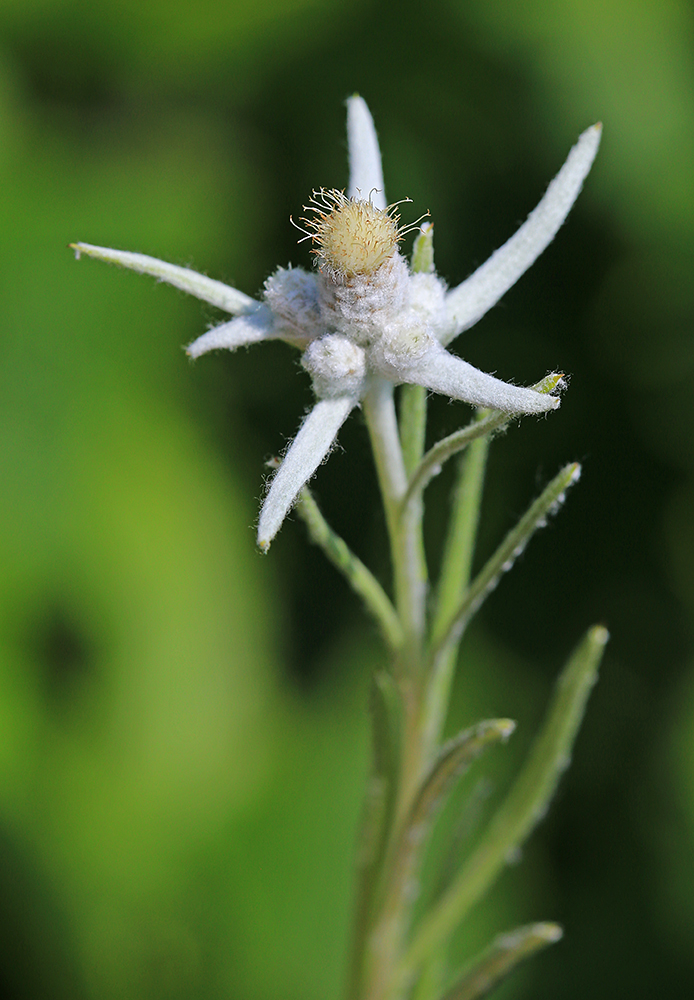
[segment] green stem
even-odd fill
[[[434,643],[440,638],[447,623],[460,605],[470,581],[490,439],[490,435],[475,439],[460,461],[458,481],[453,498],[453,508],[443,558],[431,631]],[[445,650],[433,660],[427,681],[425,718],[426,722],[425,742],[431,755],[442,736],[449,705],[451,688],[459,649],[459,641],[449,643]]]
[[[419,660],[424,627],[426,578],[421,566],[421,550],[418,542],[416,513],[408,517],[401,517],[402,499],[408,485],[394,404],[392,384],[380,378],[373,378],[363,400],[363,410],[370,436],[386,517],[393,563],[396,606],[406,641],[404,654],[410,662],[403,668],[410,674]]]
[[[393,677],[382,670],[373,676],[371,710],[373,741],[373,759],[363,807],[356,869],[357,887],[348,998],[358,1000],[362,997],[371,953],[371,935],[384,873],[384,860],[391,838],[399,784],[403,718],[403,705],[399,689]]]
[[[422,563],[421,532],[421,507],[412,504],[407,517],[402,517],[402,499],[408,484],[394,404],[392,383],[374,377],[363,399],[363,411],[369,432],[387,522],[394,576],[395,604],[403,635],[403,643],[393,665],[393,675],[397,683],[402,710],[402,727],[397,752],[399,761],[396,792],[385,835],[385,847],[377,868],[370,876],[374,884],[372,888],[362,886],[362,896],[375,900],[358,932],[361,936],[361,956],[357,956],[354,980],[361,996],[370,1000],[383,1000],[389,994],[405,934],[409,926],[409,915],[404,910],[394,915],[384,909],[384,901],[388,898],[392,848],[419,784],[423,767],[420,745],[421,680],[426,586],[426,576]]]
[[[421,460],[424,452],[426,430],[427,396],[426,390],[420,385],[402,385],[399,390],[400,394],[399,422],[404,462],[406,471],[409,476]]]

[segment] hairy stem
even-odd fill
[[[401,503],[407,487],[407,480],[394,403],[392,384],[380,378],[374,378],[363,400],[363,410],[370,436],[386,517],[393,563],[396,606],[406,640],[410,662],[405,668],[405,672],[410,672],[419,656],[424,628],[426,579],[421,566],[421,552],[414,529],[414,518],[401,518]]]

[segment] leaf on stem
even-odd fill
[[[545,814],[561,775],[568,766],[572,749],[608,638],[608,631],[603,626],[593,626],[570,658],[560,677],[544,722],[522,770],[509,794],[492,819],[480,843],[464,865],[458,876],[430,912],[425,916],[403,961],[402,974],[409,979],[433,951],[445,943],[473,905],[484,895],[501,872],[509,858],[513,856]]]
[[[511,416],[505,412],[497,410],[481,410],[478,415],[469,425],[439,441],[426,453],[410,477],[407,492],[403,500],[403,506],[412,501],[414,497],[423,491],[431,480],[441,472],[443,463],[465,448],[472,441],[479,437],[497,432],[505,428],[518,414]],[[552,373],[531,387],[533,391],[544,394],[549,393],[560,385],[565,375]]]
[[[482,722],[459,734],[443,746],[425,778],[396,838],[389,844],[385,869],[390,872],[383,901],[384,927],[391,930],[398,924],[404,927],[408,925],[413,904],[417,896],[417,881],[425,847],[436,815],[456,780],[486,748],[508,738],[516,725],[506,718]]]
[[[390,674],[380,670],[374,676],[372,688],[371,705],[373,727],[373,765],[368,798],[377,806],[371,810],[373,815],[370,827],[361,839],[363,856],[359,860],[360,867],[367,868],[374,866],[379,862],[386,848],[385,832],[391,828],[400,773],[400,762],[403,722],[403,709],[401,696],[396,683]]]
[[[440,628],[456,610],[469,586],[479,521],[481,504],[490,439],[486,436],[476,439],[459,461],[457,480],[452,496],[452,507],[437,589],[432,628],[432,635],[439,635]]]
[[[442,623],[440,631],[432,637],[432,661],[436,659],[452,642],[456,642],[468,622],[497,584],[502,574],[510,569],[516,559],[522,552],[535,531],[546,524],[547,517],[556,511],[564,501],[566,490],[580,478],[581,466],[576,462],[563,468],[549,484],[507,536],[470,585],[458,607],[448,620]]]
[[[446,967],[445,957],[442,951],[432,956],[424,964],[414,985],[411,994],[411,1000],[439,1000],[442,995],[443,983],[445,979]]]
[[[435,269],[434,262],[433,234],[435,225],[431,222],[424,222],[421,226],[416,238],[414,239],[411,257],[411,269],[413,273],[434,273]]]
[[[381,585],[371,572],[351,550],[344,541],[327,523],[309,489],[304,486],[300,501],[296,508],[297,512],[307,525],[310,539],[321,548],[328,559],[344,576],[354,591],[360,596],[366,607],[379,626],[386,642],[392,651],[397,651],[401,645],[403,637],[399,618],[390,600]]]
[[[427,391],[422,386],[411,384],[401,386],[399,392],[399,420],[400,436],[406,471],[409,476],[421,460],[424,451],[426,428],[427,402]]]
[[[403,729],[403,711],[402,698],[397,685],[392,676],[384,671],[377,671],[374,676],[372,691],[371,707],[373,719],[374,747],[374,772],[382,777],[395,789],[398,783]]]
[[[380,870],[383,857],[387,848],[388,832],[392,829],[397,793],[400,777],[402,736],[404,724],[402,698],[397,685],[392,676],[384,671],[374,673],[371,696],[371,705],[373,744],[373,765],[368,798],[373,802],[371,827],[361,839],[363,856],[358,860],[359,866],[372,872],[365,880],[367,909],[365,913],[366,927],[369,923],[370,903],[378,887],[374,873]]]
[[[407,826],[407,834],[414,839],[419,839],[418,835],[428,826],[442,805],[455,782],[484,750],[498,742],[505,742],[515,730],[515,722],[509,719],[494,719],[483,721],[459,734],[444,744],[424,781],[412,808]]]
[[[83,254],[87,256],[133,270],[141,274],[150,275],[158,280],[172,285],[233,315],[256,309],[258,305],[252,298],[232,287],[187,268],[171,264],[143,254],[114,250],[79,242],[68,245],[74,250],[77,260]]]
[[[563,935],[562,928],[555,923],[538,923],[519,928],[510,933],[499,935],[486,950],[469,964],[456,984],[444,995],[444,1000],[477,1000],[487,995],[501,983],[516,967],[519,963],[551,944],[558,942]]]
[[[399,428],[405,466],[408,476],[422,459],[425,443],[427,407],[427,390],[422,386],[415,384],[404,384],[400,389]],[[411,258],[411,272],[416,273],[434,273],[433,224],[429,222],[422,225],[414,241]]]

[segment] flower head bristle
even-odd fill
[[[304,235],[301,241],[311,239],[314,245],[311,252],[317,256],[320,269],[335,277],[351,278],[360,275],[367,276],[373,273],[394,254],[400,241],[422,221],[401,228],[397,206],[411,199],[391,204],[384,210],[375,207],[370,199],[348,198],[343,191],[321,188],[313,191],[305,211],[315,213],[315,217],[299,219],[305,227],[297,226]]]

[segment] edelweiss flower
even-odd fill
[[[317,403],[303,422],[270,485],[259,519],[258,545],[266,551],[300,491],[329,452],[346,417],[374,387],[411,383],[474,405],[514,413],[538,413],[559,407],[558,398],[506,383],[480,371],[445,349],[450,340],[477,322],[521,276],[553,238],[569,212],[596,155],[600,139],[600,125],[585,130],[539,204],[518,231],[465,281],[451,291],[434,273],[411,273],[397,246],[410,227],[401,228],[395,205],[386,204],[379,146],[370,112],[361,97],[348,99],[348,132],[350,179],[348,194],[322,188],[312,194],[301,229],[313,245],[317,269],[279,268],[267,281],[260,303],[233,288],[192,271],[147,256],[74,243],[77,258],[82,253],[157,277],[235,316],[201,336],[187,348],[192,359],[217,348],[232,349],[279,337],[302,350],[302,365],[311,375]]]

